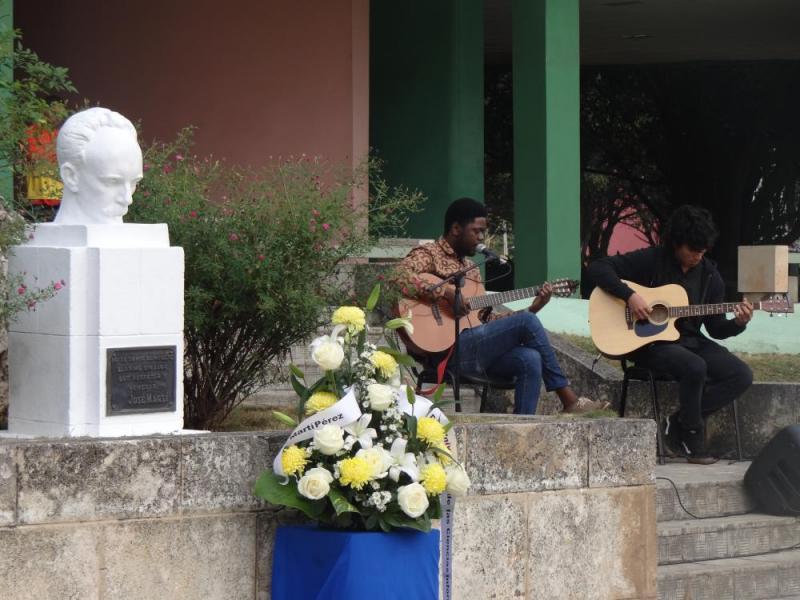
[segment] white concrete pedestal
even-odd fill
[[[62,279],[67,283],[54,298],[40,304],[33,312],[21,313],[9,329],[9,376],[10,382],[9,433],[15,435],[50,436],[122,436],[170,433],[183,429],[183,290],[184,268],[182,247],[170,247],[166,224],[76,225],[39,224],[27,245],[15,247],[9,262],[9,272],[23,272],[31,285],[43,286]],[[115,392],[115,409],[108,389],[110,349],[132,364],[116,371],[115,380],[123,382],[126,410],[119,411],[120,394]],[[165,407],[165,378],[158,372],[165,369],[165,356],[174,361],[174,406]],[[132,356],[118,349],[142,348]],[[155,353],[146,353],[143,348],[161,348]]]

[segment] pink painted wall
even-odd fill
[[[142,120],[144,139],[169,139],[184,125],[197,125],[197,151],[245,164],[259,164],[276,155],[320,155],[331,161],[359,161],[368,153],[368,82],[369,0],[171,0],[82,0],[75,2],[44,0],[15,0],[15,26],[23,30],[24,42],[51,63],[68,67],[82,98],[121,112],[133,120]]]

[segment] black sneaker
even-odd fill
[[[705,437],[702,428],[692,429],[687,429],[681,428],[680,433],[680,443],[689,463],[707,465],[716,463],[719,459],[710,455],[705,448]]]
[[[683,454],[680,437],[680,425],[678,421],[678,413],[665,417],[665,424],[662,439],[667,455],[671,457],[681,456]]]

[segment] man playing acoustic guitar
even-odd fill
[[[578,397],[569,385],[561,370],[543,327],[535,313],[546,305],[552,293],[552,288],[546,283],[527,310],[509,314],[491,314],[491,307],[481,312],[479,323],[462,331],[459,337],[458,358],[461,372],[501,378],[516,377],[514,412],[518,414],[535,414],[543,380],[547,391],[555,391],[566,413],[580,413],[603,408],[609,404]],[[434,242],[415,247],[400,264],[395,280],[405,295],[433,303],[444,297],[452,307],[455,297],[455,287],[451,284],[447,284],[431,292],[431,285],[420,276],[427,273],[442,279],[473,264],[466,256],[474,256],[487,231],[487,211],[483,204],[469,198],[462,198],[451,203],[445,214],[443,237]],[[470,282],[480,284],[480,271],[475,268],[466,275]],[[466,315],[470,310],[467,297],[461,314]]]
[[[711,464],[718,460],[707,453],[705,444],[704,421],[706,417],[732,402],[752,384],[752,372],[748,366],[722,346],[710,340],[699,330],[702,324],[713,338],[722,339],[741,334],[752,317],[752,305],[746,301],[734,307],[734,319],[729,319],[722,314],[680,318],[676,323],[680,338],[674,342],[654,342],[627,355],[636,364],[671,376],[679,382],[680,411],[666,419],[665,439],[671,450],[685,455],[690,463]],[[588,275],[599,288],[625,301],[633,319],[647,320],[652,310],[644,298],[629,287],[621,279],[651,287],[677,283],[686,290],[690,305],[721,303],[724,296],[724,283],[714,263],[705,256],[716,240],[718,233],[709,211],[685,204],[674,211],[662,235],[662,245],[597,260],[589,266]]]

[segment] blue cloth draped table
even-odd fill
[[[271,598],[275,600],[350,600],[374,598],[384,600],[434,600],[438,598],[439,530],[433,530],[429,533],[407,530],[390,532],[357,532],[319,528],[315,526],[284,526],[277,529],[274,545]]]

